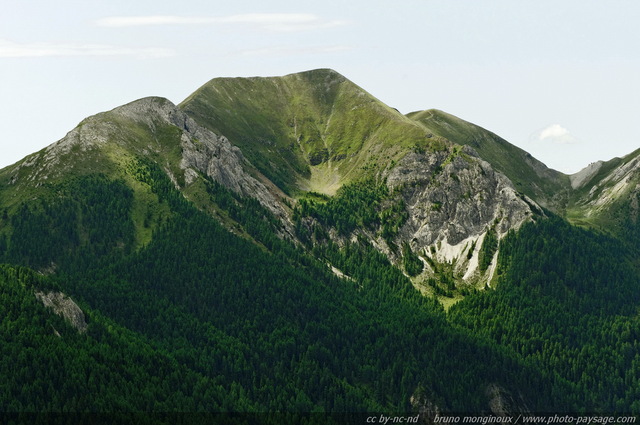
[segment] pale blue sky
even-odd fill
[[[640,147],[640,24],[640,2],[633,0],[590,1],[436,0],[411,0],[390,2],[331,0],[309,3],[297,1],[125,0],[22,0],[0,0],[0,168],[61,138],[85,117],[148,95],[164,96],[177,103],[211,78],[225,76],[262,76],[283,75],[315,68],[333,68],[386,103],[404,113],[435,107],[487,128],[524,149],[553,168],[571,173],[594,161],[624,155]]]

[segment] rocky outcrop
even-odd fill
[[[445,240],[452,246],[472,235],[479,235],[495,224],[498,233],[503,234],[512,228],[516,228],[531,216],[534,202],[517,193],[507,178],[494,170],[488,163],[472,156],[473,152],[466,146],[460,150],[441,152],[429,155],[417,153],[410,153],[393,169],[387,179],[387,183],[392,189],[400,187],[409,213],[409,218],[401,230],[400,238],[413,242],[418,249]]]
[[[519,394],[515,395],[503,387],[495,383],[488,384],[485,394],[488,400],[488,405],[492,414],[499,417],[505,417],[514,416],[515,414],[530,413],[530,411],[523,397]]]
[[[282,222],[282,236],[291,236],[293,227],[280,198],[285,196],[280,190],[257,171],[245,158],[239,148],[231,144],[224,136],[218,135],[198,124],[166,98],[148,97],[86,119],[62,139],[28,158],[14,169],[12,183],[21,182],[19,176],[23,175],[23,182],[41,182],[66,172],[77,164],[85,166],[94,151],[102,169],[109,159],[118,161],[117,155],[148,157],[158,161],[178,189],[183,189],[191,184],[202,174],[208,176],[223,186],[244,197],[254,198]],[[180,151],[180,157],[176,159],[176,151]],[[21,168],[29,171],[21,174]],[[178,171],[184,175],[175,175]]]
[[[166,100],[162,101],[155,98],[146,98],[112,111],[141,123],[152,129],[158,125],[158,121],[174,126],[181,131],[179,143],[181,148],[182,156],[179,165],[184,174],[185,185],[191,185],[197,178],[199,173],[206,175],[225,187],[242,196],[254,198],[282,222],[284,228],[288,234],[292,234],[292,226],[284,209],[278,198],[283,195],[266,178],[262,178],[262,182],[257,179],[263,176],[245,159],[240,149],[229,142],[226,137],[216,134],[200,125],[170,102]]]
[[[500,237],[511,229],[516,229],[535,214],[543,212],[535,202],[516,191],[507,177],[497,172],[486,162],[480,159],[471,147],[452,146],[447,150],[429,153],[414,152],[407,154],[387,176],[387,184],[390,188],[401,192],[408,214],[408,218],[396,237],[396,243],[409,242],[414,252],[435,257],[442,262],[454,262],[464,256],[465,260],[460,262],[466,269],[457,271],[469,278],[477,265],[477,253],[485,234],[491,229]]]
[[[578,172],[569,176],[572,189],[578,189],[587,184],[600,169],[604,163],[603,161],[598,161],[590,164]]]
[[[591,226],[635,243],[640,233],[640,149],[622,158],[615,158],[604,163],[598,162],[593,164],[571,177],[572,181],[579,182],[572,195],[569,219],[576,224]]]
[[[291,235],[292,225],[279,199],[285,195],[265,178],[260,181],[245,170],[250,169],[260,177],[258,172],[249,164],[238,147],[234,146],[223,136],[219,136],[210,131],[199,126],[192,120],[182,113],[178,111],[184,118],[184,131],[181,138],[182,158],[179,166],[184,170],[185,184],[190,184],[196,179],[199,173],[205,174],[223,186],[244,197],[254,198],[282,222],[284,227],[288,229]]]
[[[494,417],[508,417],[520,414],[524,414],[531,413],[522,395],[513,393],[497,383],[492,383],[486,386],[484,395],[486,398],[486,408],[474,413],[479,416]],[[447,419],[454,419],[460,416],[460,412],[449,412],[445,411],[432,400],[428,397],[426,392],[423,388],[419,387],[411,396],[409,400],[412,408],[420,414],[419,423],[430,424],[439,423],[457,423],[457,421]]]
[[[410,397],[409,400],[412,410],[419,413],[419,423],[424,424],[431,424],[435,423],[435,418],[443,414],[442,408],[435,402],[431,396],[431,392],[420,386],[419,386]]]
[[[80,308],[73,300],[63,293],[54,291],[46,292],[35,291],[35,296],[47,307],[52,309],[54,313],[62,317],[73,327],[78,330],[79,333],[84,333],[87,329],[87,325],[83,311]]]

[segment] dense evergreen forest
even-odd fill
[[[134,194],[125,183],[98,176],[80,177],[56,188],[56,198],[29,202],[7,220],[0,244],[0,330],[0,410],[11,412],[38,411],[66,412],[147,411],[178,412],[413,412],[426,403],[451,412],[488,412],[487,387],[498,384],[527,410],[551,412],[640,412],[639,287],[634,250],[611,238],[575,228],[556,218],[540,220],[500,241],[499,282],[494,289],[470,294],[447,313],[435,300],[421,296],[404,273],[363,240],[339,246],[320,236],[322,229],[308,229],[308,250],[276,236],[278,223],[257,201],[244,199],[208,179],[207,196],[242,229],[234,234],[185,199],[161,170],[150,162],[140,161],[136,177],[156,194],[162,215],[156,218],[150,243],[136,247],[136,225],[131,215]],[[392,194],[371,183],[357,195],[380,210],[379,216],[344,202],[348,194],[327,202],[302,201],[300,216],[314,214],[321,223],[337,226],[339,232],[374,223],[394,233],[403,219]],[[80,334],[33,297],[34,290],[59,290],[74,297],[85,313],[89,330]],[[410,274],[420,273],[420,263],[407,247],[400,247],[406,259],[403,268]],[[340,278],[327,264],[341,270]],[[499,241],[491,239],[492,251]]]
[[[497,289],[474,294],[453,307],[448,315],[451,321],[506,347],[529,365],[544,372],[551,380],[569,385],[568,395],[576,411],[640,412],[640,290],[637,268],[638,251],[614,238],[573,227],[556,217],[527,225],[517,233],[513,233],[500,242],[501,250],[499,269],[501,274]]]

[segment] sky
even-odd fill
[[[0,0],[0,169],[60,139],[86,117],[146,96],[163,96],[177,104],[210,79],[218,77],[278,76],[318,68],[334,69],[382,101],[404,113],[436,107],[485,128],[526,150],[550,167],[571,174],[593,162],[626,155],[640,147],[640,14],[640,3],[636,0],[401,0],[396,2],[367,0],[307,2],[284,0],[273,1],[157,0]]]

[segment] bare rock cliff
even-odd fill
[[[491,230],[501,237],[511,229],[517,229],[535,214],[542,214],[542,210],[534,201],[517,192],[508,178],[495,170],[486,162],[480,159],[472,148],[455,146],[445,151],[430,153],[413,152],[406,155],[387,175],[387,185],[392,189],[400,190],[408,211],[408,218],[396,238],[396,244],[408,242],[414,252],[431,257],[441,262],[457,263],[458,273],[470,278],[477,267],[478,250],[486,233]]]
[[[63,293],[54,291],[46,292],[40,292],[36,291],[35,295],[45,306],[52,309],[54,313],[62,317],[81,334],[87,331],[87,324],[85,320],[84,312],[80,308],[73,300]]]
[[[464,148],[461,152],[445,155],[441,153],[430,155],[415,153],[408,154],[389,175],[387,182],[391,188],[402,186],[402,191],[409,213],[409,218],[401,231],[402,239],[412,241],[418,249],[445,240],[451,245],[455,245],[470,236],[482,234],[495,223],[499,234],[503,234],[512,228],[517,227],[531,216],[533,201],[525,199],[523,195],[519,195],[505,176],[493,170],[489,164],[464,153],[470,148]]]
[[[113,110],[139,122],[144,122],[146,126],[152,128],[158,120],[166,124],[170,124],[181,131],[180,140],[180,145],[182,157],[178,166],[183,170],[185,185],[190,185],[198,178],[198,172],[208,176],[223,186],[244,197],[254,198],[282,222],[285,233],[291,234],[292,225],[279,198],[284,196],[280,191],[257,171],[243,155],[240,149],[230,143],[226,137],[217,134],[199,125],[191,118],[169,101],[160,101],[156,98],[147,98]]]

